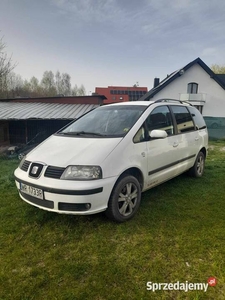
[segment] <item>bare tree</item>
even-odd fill
[[[30,96],[33,97],[37,97],[44,96],[44,93],[42,88],[37,78],[33,76],[30,80]]]
[[[85,96],[86,94],[86,90],[83,84],[82,83],[79,89],[79,96]]]
[[[5,51],[6,46],[3,42],[3,38],[0,38],[0,98],[12,98],[20,96],[21,97],[46,97],[56,96],[57,94],[61,94],[67,96],[74,95],[81,96],[87,94],[84,87],[82,84],[79,88],[76,84],[72,90],[71,87],[71,76],[67,73],[60,73],[58,70],[54,76],[53,71],[45,71],[42,78],[40,83],[37,78],[33,76],[30,80],[23,80],[21,76],[12,72],[16,65],[12,63],[12,56],[8,57],[7,53]]]
[[[58,70],[55,75],[55,81],[57,92],[60,95],[68,96],[71,95],[71,76],[67,73],[63,73],[61,74]]]
[[[72,96],[78,96],[79,93],[77,84],[75,84],[71,91]]]
[[[63,94],[62,88],[61,85],[61,75],[59,71],[57,71],[55,75],[55,83],[57,91],[57,94]]]
[[[71,81],[70,83],[71,78],[69,74],[67,73],[62,73],[62,80],[63,94],[66,96],[71,95]]]
[[[14,68],[15,68],[16,64],[13,64],[12,61],[12,56],[8,57],[7,53],[5,51],[6,45],[3,41],[3,38],[0,38],[0,97],[7,97],[8,95],[7,90],[8,92],[7,83],[7,77]]]
[[[85,96],[86,94],[86,90],[83,84],[79,87],[75,84],[71,92],[72,92],[72,96]]]
[[[13,64],[12,61],[12,56],[8,57],[7,53],[5,51],[6,46],[4,42],[2,37],[0,40],[0,79],[2,76],[6,76],[8,74],[15,68],[16,64]]]
[[[55,82],[54,75],[52,71],[45,71],[42,78],[41,83],[41,87],[42,87],[45,94],[45,96],[55,96],[57,92]]]
[[[8,97],[13,98],[20,95],[23,89],[24,85],[24,81],[21,76],[13,72],[10,72],[7,76],[7,89]]]

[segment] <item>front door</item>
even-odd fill
[[[147,144],[148,170],[148,181],[147,185],[149,189],[150,188],[163,182],[175,176],[174,174],[176,167],[177,158],[176,154],[178,145],[177,135],[175,133],[174,127],[172,119],[171,113],[167,105],[155,108],[146,119],[145,125],[150,137],[153,130],[163,130],[167,132],[167,137],[163,138],[154,138],[156,139],[150,138]]]

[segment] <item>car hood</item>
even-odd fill
[[[123,138],[94,138],[70,137],[55,135],[53,135],[29,153],[28,154],[26,159],[33,162],[33,161],[45,163],[48,165],[63,167],[67,167],[69,165],[100,165],[111,152],[120,142]]]

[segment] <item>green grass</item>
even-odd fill
[[[127,223],[119,224],[111,222],[102,214],[90,216],[72,216],[50,213],[31,206],[20,200],[13,179],[13,171],[17,165],[18,161],[0,160],[0,296],[0,300],[11,299],[27,300],[34,299],[72,299],[117,299],[225,299],[225,174],[225,142],[211,144],[206,165],[204,178],[196,179],[182,175],[143,194],[142,204],[136,217]],[[206,293],[202,291],[158,291],[154,293],[146,289],[146,282],[199,282],[206,283],[209,276],[215,276],[219,283],[214,287],[209,287]]]

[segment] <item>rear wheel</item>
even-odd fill
[[[205,162],[205,157],[204,153],[200,151],[196,159],[194,166],[189,170],[189,174],[194,177],[202,177],[202,176],[204,172]]]
[[[130,219],[134,216],[138,209],[140,205],[141,197],[141,191],[140,184],[136,178],[132,176],[128,175],[128,176],[121,178],[114,188],[110,197],[108,205],[106,212],[107,217],[108,217],[114,221],[118,222],[122,222],[126,221]]]

